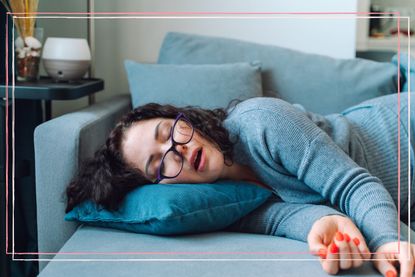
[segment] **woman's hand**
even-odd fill
[[[415,246],[414,244],[409,244],[408,242],[400,241],[400,251],[398,251],[398,242],[396,241],[384,244],[377,249],[373,256],[373,261],[374,265],[377,269],[383,276],[392,277],[398,277],[396,265],[400,266],[400,276],[407,277],[412,277],[414,268]]]
[[[323,270],[330,274],[336,274],[341,269],[348,269],[354,267],[358,267],[362,265],[364,260],[370,259],[370,252],[366,244],[363,236],[355,225],[352,220],[347,217],[336,215],[329,215],[321,218],[314,223],[308,235],[307,239],[310,251],[316,255],[319,255]]]

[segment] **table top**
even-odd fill
[[[28,82],[16,82],[14,88],[14,97],[17,99],[46,100],[68,100],[75,99],[98,92],[104,89],[104,80],[95,78],[83,79],[75,81],[65,82],[59,82],[55,81],[49,77],[42,76],[38,81]],[[0,97],[6,98],[6,84],[0,84]],[[11,82],[8,83],[8,97],[9,99],[13,97],[13,87]]]

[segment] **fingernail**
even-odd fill
[[[323,248],[320,248],[318,252],[318,255],[323,259],[325,259],[327,254],[327,250]]]
[[[342,233],[338,231],[336,234],[336,239],[339,241],[343,241],[344,237]]]
[[[330,251],[333,255],[334,254],[338,253],[339,249],[337,245],[333,242],[331,246],[330,247]]]
[[[357,247],[360,243],[360,240],[358,238],[354,238],[353,241]]]
[[[386,277],[396,277],[396,273],[392,270],[390,270],[386,272]]]
[[[351,240],[349,235],[345,233],[344,236],[346,242],[350,242],[350,240]]]

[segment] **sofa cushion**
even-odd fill
[[[230,232],[217,232],[194,235],[165,237],[131,233],[115,230],[81,225],[50,263],[40,273],[39,277],[72,276],[148,276],[156,277],[175,276],[215,277],[219,276],[236,277],[243,276],[247,277],[304,276],[329,276],[322,269],[317,257],[310,254],[306,243],[279,237],[257,234]],[[367,261],[361,268],[346,271],[342,272],[342,276],[380,276]],[[62,260],[66,262],[57,262]]]
[[[261,62],[263,87],[265,96],[275,96],[292,103],[302,104],[307,110],[322,114],[337,112],[368,99],[387,94],[397,92],[398,69],[394,64],[377,62],[361,59],[337,59],[326,56],[305,53],[276,46],[264,45],[232,39],[172,32],[166,35],[159,53],[158,64],[215,64],[239,62],[257,60]]]
[[[84,202],[77,206],[65,216],[65,220],[76,220],[98,226],[109,227],[141,233],[164,235],[181,234],[219,230],[225,228],[265,202],[272,192],[250,183],[223,180],[212,184],[153,184],[140,187],[130,192],[126,197],[117,211],[108,211],[90,201]]]
[[[414,85],[415,81],[415,58],[407,53],[400,53],[400,55],[396,54],[392,57],[391,62],[397,66],[399,65],[400,70],[404,80],[403,84],[401,84],[402,88],[401,91],[403,92],[407,92],[414,91],[414,89],[409,87],[410,84]],[[398,61],[399,58],[399,63]]]
[[[161,104],[170,104],[178,106],[192,105],[210,109],[215,108],[225,108],[233,99],[240,99],[242,100],[258,96],[262,96],[262,86],[260,68],[260,64],[255,62],[249,63],[224,64],[218,65],[171,65],[143,64],[129,60],[125,60],[125,64],[132,100],[133,108],[151,102],[155,102]]]

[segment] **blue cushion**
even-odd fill
[[[77,206],[65,216],[65,220],[76,220],[97,226],[108,227],[140,233],[163,235],[194,233],[214,231],[225,228],[247,214],[266,201],[272,192],[251,183],[238,182],[228,181],[219,181],[213,184],[168,184],[146,185],[136,189],[128,194],[117,211],[111,212],[89,201],[84,202]]]
[[[401,53],[400,56],[399,67],[404,80],[400,87],[402,87],[401,92],[405,92],[414,91],[413,86],[415,85],[415,58],[411,56],[410,56],[406,53]],[[392,57],[391,62],[398,66],[398,54],[396,54]],[[410,84],[411,82],[412,86],[410,89],[409,87],[409,82]]]
[[[133,108],[150,102],[154,102],[162,104],[172,104],[178,106],[194,105],[204,108],[225,108],[232,100],[237,99],[243,100],[251,97],[262,96],[262,88],[260,66],[258,62],[214,65],[171,65],[143,64],[129,60],[125,60],[125,64],[132,100]]]
[[[304,106],[307,110],[322,114],[340,112],[344,109],[368,99],[387,94],[397,92],[398,69],[394,64],[377,62],[361,59],[337,59],[325,56],[300,52],[276,46],[264,45],[231,39],[180,33],[167,33],[160,50],[158,64],[214,64],[238,62],[257,60],[261,62],[263,87],[265,96],[279,97],[291,103],[298,103]]]

